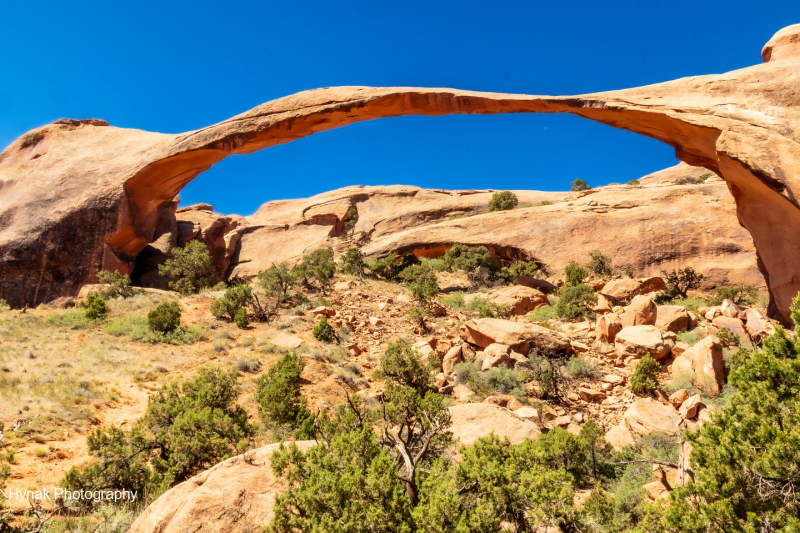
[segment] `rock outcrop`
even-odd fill
[[[469,445],[479,438],[487,436],[492,433],[501,438],[507,437],[512,444],[520,444],[524,439],[536,439],[541,433],[536,424],[531,421],[519,417],[506,408],[491,404],[483,403],[471,403],[451,406],[452,425],[450,429],[455,437],[461,444]]]
[[[270,457],[280,444],[272,444],[224,461],[172,488],[157,499],[141,513],[129,530],[130,533],[182,533],[188,530],[209,533],[248,533],[259,530],[264,525],[268,524],[273,514],[275,497],[287,487],[283,481],[274,477],[270,463]],[[302,451],[314,445],[315,441],[300,441],[296,443]]]
[[[646,135],[673,146],[679,160],[710,169],[725,180],[735,200],[740,223],[751,233],[771,295],[770,313],[788,323],[790,301],[800,289],[797,252],[800,247],[800,210],[796,198],[800,190],[800,94],[795,89],[800,81],[800,24],[780,30],[763,48],[763,64],[720,75],[697,76],[643,87],[578,96],[555,97],[485,93],[445,89],[341,87],[308,91],[269,102],[216,125],[183,134],[163,134],[110,127],[101,121],[62,120],[26,133],[0,154],[0,297],[19,307],[74,294],[102,268],[132,271],[137,254],[153,240],[161,211],[189,181],[228,155],[244,154],[363,120],[408,115],[483,114],[518,112],[546,113],[565,112]],[[646,208],[636,225],[614,226],[628,205],[598,193],[574,203],[588,222],[601,219],[607,232],[640,231],[651,219]],[[647,239],[671,252],[694,244],[669,239],[682,233],[671,227],[664,233],[647,234]],[[334,202],[309,213],[309,232],[318,231],[313,221],[343,213],[344,206]],[[536,208],[528,208],[526,225],[507,228],[511,232],[549,229]],[[405,237],[382,243],[383,249],[405,242],[417,248],[423,239]],[[442,234],[429,230],[428,245],[434,246]],[[510,221],[507,213],[486,215]],[[582,250],[571,242],[573,256]],[[382,247],[375,243],[371,251],[377,253]],[[472,238],[487,239],[480,231]]]

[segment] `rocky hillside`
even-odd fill
[[[166,288],[166,280],[157,278],[155,266],[165,260],[170,249],[195,237],[210,246],[217,275],[250,277],[280,262],[294,263],[317,248],[332,247],[339,253],[356,244],[371,258],[411,252],[420,257],[438,257],[454,243],[487,246],[504,264],[518,260],[536,260],[554,272],[596,248],[610,256],[618,267],[632,266],[638,276],[656,275],[662,270],[691,266],[706,275],[704,288],[743,283],[765,288],[750,234],[738,223],[734,201],[724,182],[706,169],[681,164],[642,178],[637,186],[611,185],[577,193],[530,191],[514,191],[520,201],[517,210],[487,213],[493,191],[459,191],[429,190],[408,186],[349,187],[305,199],[273,201],[264,204],[254,215],[246,217],[217,215],[208,204],[176,209],[174,202],[162,211],[154,241],[141,254],[134,277],[146,286]],[[680,182],[703,175],[708,178],[695,184]]]

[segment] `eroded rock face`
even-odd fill
[[[135,257],[152,240],[161,210],[191,179],[228,155],[248,153],[358,121],[405,115],[483,114],[515,112],[566,112],[652,137],[675,147],[679,160],[710,169],[724,179],[736,202],[738,219],[751,234],[772,296],[770,312],[789,324],[789,302],[800,289],[800,276],[796,276],[800,243],[800,212],[796,198],[800,189],[800,94],[795,90],[800,82],[799,24],[779,31],[763,49],[766,63],[720,75],[698,76],[637,88],[578,96],[548,97],[474,92],[444,89],[342,87],[308,91],[269,102],[219,124],[188,133],[171,135],[108,127],[102,121],[62,121],[25,133],[0,155],[0,296],[15,305],[33,305],[77,292],[81,285],[93,281],[98,269],[132,270]],[[594,217],[614,234],[614,222],[628,206],[618,201],[594,195],[595,206],[587,197],[583,217]],[[342,213],[344,205],[334,204],[309,213],[310,225]],[[687,235],[669,227],[666,234],[647,234],[647,242],[662,242],[672,250],[687,246],[687,242],[670,243],[669,235]],[[653,218],[643,212],[638,229]],[[519,220],[536,218],[535,208]],[[433,231],[427,241],[432,246],[437,235]],[[419,246],[420,237],[405,241]],[[519,225],[508,230],[529,231]],[[581,252],[579,242],[571,254]],[[252,226],[250,236],[261,230]]]
[[[183,533],[188,530],[212,533],[247,533],[257,531],[271,520],[276,496],[285,490],[286,483],[274,477],[269,458],[280,444],[271,444],[248,453],[248,460],[242,455],[231,458],[194,477],[174,487],[162,495],[142,512],[131,527],[129,533]],[[314,445],[316,441],[297,441],[298,447],[304,451]]]
[[[469,445],[479,438],[487,436],[492,433],[501,438],[507,437],[513,445],[519,444],[526,439],[536,439],[540,434],[539,428],[531,421],[520,417],[503,407],[485,403],[471,403],[451,406],[452,423],[451,430],[455,439],[465,445]]]

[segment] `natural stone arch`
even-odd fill
[[[791,298],[800,290],[797,262],[800,243],[800,206],[796,201],[800,183],[800,24],[780,30],[763,48],[765,63],[725,74],[691,77],[644,87],[577,96],[554,97],[473,92],[448,89],[343,87],[311,90],[269,102],[218,124],[184,134],[170,135],[109,127],[101,121],[60,121],[25,134],[0,155],[0,296],[17,305],[31,305],[74,292],[101,268],[130,268],[137,253],[151,240],[160,211],[194,177],[229,155],[244,154],[359,121],[398,116],[423,115],[518,113],[569,113],[655,138],[674,147],[678,158],[690,164],[709,168],[725,179],[737,203],[738,220],[751,233],[771,295],[770,312],[787,323]]]

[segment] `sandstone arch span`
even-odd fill
[[[27,133],[0,154],[0,296],[15,305],[32,305],[64,295],[73,294],[101,268],[130,268],[137,253],[151,240],[160,210],[195,176],[230,154],[244,154],[359,121],[408,115],[482,114],[505,113],[569,113],[655,138],[674,147],[678,158],[690,164],[709,168],[725,179],[737,203],[739,222],[751,232],[772,297],[771,314],[788,322],[790,299],[799,291],[800,209],[797,199],[800,188],[800,24],[781,29],[763,48],[763,64],[720,75],[698,76],[637,88],[576,96],[557,97],[485,93],[447,89],[343,87],[312,90],[275,100],[215,125],[192,132],[173,135],[110,127],[102,121],[62,120]]]

